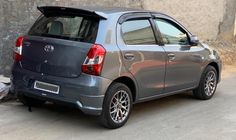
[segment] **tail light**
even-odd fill
[[[106,52],[106,51],[101,45],[95,44],[94,44],[89,51],[83,65],[82,66],[82,72],[83,72],[87,74],[99,76],[101,73],[103,65],[104,60]]]
[[[24,38],[22,35],[21,37],[20,37],[16,40],[16,44],[14,48],[14,55],[13,53],[14,56],[13,57],[15,61],[21,61],[22,57],[22,49]]]

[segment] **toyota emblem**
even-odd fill
[[[46,45],[44,48],[44,51],[47,52],[53,52],[54,50],[54,46],[50,45]]]

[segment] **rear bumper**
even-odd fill
[[[49,101],[56,101],[75,105],[86,114],[95,115],[100,115],[102,111],[103,101],[106,91],[108,87],[112,81],[108,79],[101,77],[84,74],[82,74],[77,78],[68,78],[58,77],[47,75],[43,75],[23,69],[17,64],[14,64],[12,71],[12,79],[11,77],[12,85],[12,91],[18,94],[23,94],[26,96],[28,96]],[[53,84],[60,86],[59,94],[56,94],[39,90],[33,88],[33,85],[35,80],[36,80]]]

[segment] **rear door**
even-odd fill
[[[69,9],[68,11],[64,10],[57,9],[57,11],[50,9],[48,13],[44,9],[44,14],[36,22],[30,30],[27,36],[24,37],[24,42],[22,52],[22,59],[21,63],[23,68],[35,72],[56,76],[65,77],[77,77],[81,72],[81,66],[83,63],[89,50],[94,43],[96,39],[99,21],[99,17],[97,17],[81,14],[78,12],[73,14]]]
[[[190,55],[192,54],[190,50],[193,49],[190,44],[189,41],[189,37],[187,32],[177,23],[169,18],[160,17],[156,17],[158,18],[154,19],[155,23],[159,30],[162,37],[163,43],[163,48],[165,49],[167,58],[166,74],[165,81],[165,92],[171,92],[186,89],[193,88],[196,84],[199,75],[200,69],[201,68],[196,66],[200,63],[197,63],[194,58]]]
[[[166,62],[165,61],[165,53],[163,47],[158,45],[158,41],[155,38],[155,34],[153,30],[151,18],[150,14],[144,14],[140,15],[136,13],[129,17],[125,16],[126,19],[118,25],[118,45],[121,50],[124,64],[128,71],[133,75],[136,80],[138,84],[139,92],[139,98],[144,99],[150,97],[155,96],[162,93],[164,88],[165,66]]]

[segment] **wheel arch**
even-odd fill
[[[217,62],[210,62],[205,68],[205,70],[207,66],[211,66],[215,68],[217,72],[217,80],[219,83],[220,75],[220,67]]]
[[[126,85],[127,86],[128,86],[131,91],[133,100],[133,102],[137,101],[137,87],[134,80],[131,78],[127,76],[123,76],[121,77],[120,77],[112,81],[114,82],[110,83],[113,84],[115,82],[121,83]]]

